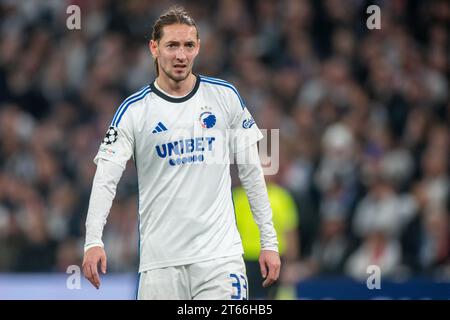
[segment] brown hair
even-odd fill
[[[155,41],[159,41],[163,36],[163,27],[166,26],[176,24],[184,24],[190,26],[195,26],[197,33],[197,39],[199,38],[197,25],[194,20],[187,12],[183,7],[176,5],[171,7],[165,12],[161,15],[159,17],[155,22],[153,26],[152,35],[151,39]],[[158,65],[156,57],[155,59],[155,66],[157,77],[159,74]]]

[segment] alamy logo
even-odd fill
[[[379,6],[375,5],[371,5],[367,7],[366,12],[368,14],[372,14],[367,18],[366,25],[369,30],[377,29],[381,29],[381,11]]]
[[[77,5],[71,5],[67,7],[66,12],[66,13],[70,15],[67,19],[66,22],[66,27],[70,30],[80,30],[81,28],[81,10],[79,6]]]
[[[369,265],[367,268],[366,273],[370,275],[367,279],[366,284],[368,289],[370,290],[377,289],[381,289],[381,270],[379,266],[375,265]]]
[[[152,132],[154,134],[161,132],[166,131],[168,130],[162,122],[158,122],[157,126],[156,126]]]
[[[66,274],[68,274],[69,275],[66,281],[66,285],[67,289],[71,290],[76,289],[81,289],[81,270],[79,266],[75,265],[71,265],[67,267]]]

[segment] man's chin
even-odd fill
[[[181,73],[172,73],[170,74],[170,78],[175,81],[182,81],[186,79],[189,76],[190,72],[188,71]]]

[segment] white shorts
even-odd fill
[[[244,260],[241,255],[235,256],[220,258],[192,264],[179,266],[169,267],[145,271],[140,274],[137,297],[138,300],[248,300],[248,286]]]

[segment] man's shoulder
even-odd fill
[[[150,85],[146,85],[133,93],[123,100],[123,101],[117,109],[110,125],[115,127],[118,126],[122,118],[127,112],[129,113],[132,108],[129,107],[137,105],[141,103],[142,103],[143,99],[152,91]]]
[[[151,86],[149,83],[138,90],[134,92],[125,98],[121,105],[121,106],[126,104],[130,105],[143,100],[152,90]]]
[[[233,91],[237,91],[236,87],[233,84],[226,80],[218,78],[211,77],[203,75],[199,75],[200,81],[205,84],[207,85],[214,86],[225,89],[230,89]]]
[[[243,109],[244,107],[244,103],[236,87],[231,83],[225,80],[218,78],[208,77],[203,75],[199,75],[201,84],[202,83],[209,88],[214,88],[214,90],[218,91],[227,96],[231,98],[238,98]]]

